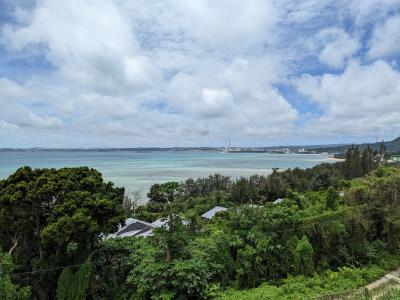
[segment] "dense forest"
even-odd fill
[[[143,206],[124,194],[124,190],[104,181],[98,171],[87,168],[39,169],[21,168],[0,183],[0,295],[5,299],[251,299],[245,290],[251,288],[255,299],[300,299],[320,295],[326,292],[362,286],[391,268],[399,266],[400,219],[399,214],[400,169],[387,163],[387,153],[383,145],[378,151],[368,147],[362,151],[354,146],[348,149],[345,160],[330,164],[321,164],[309,169],[274,170],[270,175],[235,179],[216,174],[205,178],[153,185],[148,194],[149,202]],[[108,234],[113,232],[130,216],[147,221],[165,218],[165,225],[155,230],[152,236],[103,239]],[[229,209],[209,220],[201,219],[200,215],[218,204]]]

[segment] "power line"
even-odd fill
[[[52,271],[59,270],[67,268],[79,267],[88,263],[82,263],[80,264],[71,265],[60,267],[51,268],[45,269],[41,269],[33,271],[16,273],[8,274],[12,277],[17,276],[21,276],[34,274],[47,272]]]
[[[83,265],[88,264],[88,262],[85,262],[85,263],[70,265],[44,269],[39,269],[37,270],[24,272],[8,274],[0,274],[0,276],[4,276],[8,275],[12,277],[24,276],[27,275],[32,275],[40,273],[44,273],[52,271],[61,270],[68,268],[72,268],[79,267]],[[348,220],[350,220],[353,218],[338,218],[340,219],[315,222],[307,224],[296,224],[294,225],[301,226],[315,226],[315,225],[331,223]],[[289,228],[283,229],[273,228],[269,228],[266,230],[274,230],[273,234],[274,233],[293,232],[294,231],[304,230],[306,228],[298,227],[296,228]],[[380,221],[387,221],[387,219],[379,219],[375,220],[369,220],[369,222]],[[96,260],[96,262],[107,262],[107,260]],[[119,263],[120,262],[122,261],[120,257],[116,259]],[[286,221],[283,219],[278,219],[278,221]]]

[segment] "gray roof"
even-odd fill
[[[167,222],[167,218],[162,218],[158,219],[151,223],[152,226],[156,228],[159,228],[165,225],[166,223],[167,225],[168,220]]]
[[[168,227],[168,217],[162,217],[164,218],[160,218],[151,223],[151,226],[155,228],[160,228],[164,226],[166,226],[167,229]],[[189,220],[182,219],[182,224],[185,225],[189,225]]]
[[[215,207],[201,215],[201,217],[208,219],[209,219],[213,218],[215,214],[222,211],[226,211],[227,209],[227,208],[219,206],[215,206]]]
[[[109,234],[106,238],[124,237],[133,236],[141,236],[152,229],[152,225],[150,223],[133,218],[129,218],[125,221],[125,225],[121,227],[121,225],[118,230],[118,231],[112,234]]]
[[[124,228],[117,232],[116,236],[118,237],[125,236],[135,236],[141,233],[151,230],[152,227],[149,226],[144,223],[138,221],[133,223],[132,223]]]

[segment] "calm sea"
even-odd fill
[[[36,168],[42,167],[53,168],[81,166],[90,166],[101,171],[105,179],[113,182],[118,186],[124,186],[128,192],[139,191],[144,200],[149,187],[155,183],[160,183],[173,180],[178,181],[188,178],[194,178],[205,177],[211,174],[218,173],[236,178],[242,176],[249,176],[253,174],[268,175],[274,167],[282,169],[298,167],[303,168],[311,167],[322,162],[333,162],[327,155],[248,153],[233,153],[194,151],[158,151],[152,152],[112,151],[105,152],[89,151],[0,151],[0,178],[5,178],[18,168],[26,165]]]

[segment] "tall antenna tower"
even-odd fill
[[[229,152],[231,148],[231,143],[229,137],[225,142],[224,152],[226,153],[230,153]]]

